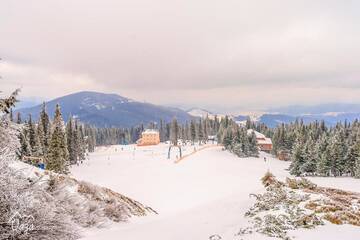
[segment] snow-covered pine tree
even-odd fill
[[[21,129],[19,135],[18,134],[20,144],[19,148],[17,152],[18,157],[21,159],[26,156],[31,156],[31,147],[29,142],[28,133],[28,125],[26,124],[24,124]]]
[[[356,178],[360,178],[360,157],[358,157],[355,162],[354,173],[354,177]]]
[[[338,128],[333,131],[335,131],[330,139],[329,148],[330,157],[331,161],[331,165],[330,169],[332,177],[333,176],[341,176],[344,171],[346,158],[345,160],[345,158],[347,150],[346,147],[344,139],[344,133],[342,128],[341,130],[341,127]]]
[[[226,149],[227,149],[231,150],[233,142],[233,132],[230,128],[226,128],[224,131],[224,133],[222,138],[222,142],[225,148]]]
[[[176,118],[173,118],[172,122],[171,123],[170,137],[172,144],[176,146],[178,145],[179,133],[179,126]]]
[[[196,140],[196,128],[195,121],[193,120],[191,120],[190,127],[190,131],[192,144],[193,146]]]
[[[76,164],[77,162],[77,155],[76,142],[77,138],[76,129],[74,129],[74,121],[72,116],[70,116],[66,125],[66,131],[67,147],[69,155],[69,158],[70,164]]]
[[[83,162],[82,161],[86,159],[85,158],[86,152],[86,148],[84,139],[84,135],[82,125],[78,122],[80,121],[75,121],[75,126],[74,139],[76,140],[75,142],[75,146],[77,154],[77,161]]]
[[[316,165],[316,173],[319,175],[325,176],[329,175],[331,163],[330,160],[330,155],[328,145],[328,137],[326,133],[323,133],[323,134],[318,140],[316,143],[315,148],[317,161]]]
[[[346,160],[344,170],[345,173],[351,175],[349,176],[354,176],[355,174],[355,169],[356,161],[360,156],[360,145],[359,132],[352,132],[349,136],[349,138],[347,142],[348,146],[346,156]]]
[[[159,133],[160,137],[160,141],[162,142],[166,141],[165,134],[166,136],[165,124],[163,119],[160,119]]]
[[[37,132],[35,123],[33,122],[31,114],[30,113],[29,118],[27,124],[28,133],[28,137],[31,150],[31,156],[34,156],[38,157],[42,156],[42,151],[40,141],[38,135],[37,137]]]
[[[254,157],[258,157],[259,155],[259,149],[257,143],[256,135],[254,131],[253,130],[249,136],[248,135],[249,151],[249,155]]]
[[[304,146],[303,156],[304,162],[300,167],[300,172],[302,173],[309,174],[313,174],[316,172],[317,166],[317,156],[316,151],[315,144],[312,138],[309,138],[306,142]]]
[[[301,175],[301,168],[305,161],[304,158],[304,149],[302,141],[297,140],[293,147],[292,154],[291,158],[292,160],[290,167],[290,173],[297,176]]]
[[[49,117],[46,111],[46,106],[45,101],[42,106],[42,108],[39,115],[38,125],[37,129],[37,133],[39,137],[40,142],[43,154],[46,156],[48,152],[49,145],[51,137],[51,125]]]
[[[204,121],[203,126],[203,135],[204,133],[203,139],[204,143],[206,143],[208,139],[209,133],[209,120],[208,115],[207,115]]]
[[[69,160],[69,156],[67,147],[67,143],[63,120],[61,114],[60,107],[57,103],[53,122],[51,139],[48,153],[46,169],[54,171],[58,173],[67,174],[68,172]]]
[[[200,117],[197,130],[197,134],[199,142],[199,144],[202,144],[204,140],[204,131],[203,122],[201,118]]]

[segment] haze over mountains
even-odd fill
[[[151,122],[157,122],[161,119],[167,122],[171,121],[175,117],[181,122],[188,121],[193,118],[204,117],[208,116],[213,119],[215,115],[221,117],[225,115],[219,113],[215,113],[202,108],[192,108],[186,111],[178,108],[168,107],[135,101],[125,97],[115,94],[108,94],[96,92],[84,91],[57,98],[47,102],[47,110],[51,117],[58,102],[61,106],[63,115],[65,122],[70,115],[72,115],[82,120],[81,121],[101,127],[129,127],[141,124],[147,124]],[[261,114],[249,115],[245,114],[239,115],[234,114],[232,117],[239,122],[245,121],[249,116],[252,120],[264,123],[270,127],[274,127],[280,123],[289,123],[294,121],[298,118],[303,119],[306,123],[318,120],[324,120],[330,127],[340,121],[352,121],[360,117],[360,104],[354,104],[336,103],[307,106],[300,106],[302,105],[275,108],[269,109]],[[41,109],[41,104],[32,107],[19,109],[14,112],[20,111],[25,119],[29,113],[36,119]]]

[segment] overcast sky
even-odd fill
[[[1,90],[6,92],[22,86],[22,96],[49,99],[82,90],[91,90],[115,93],[137,100],[169,105],[206,107],[215,110],[247,110],[294,104],[313,104],[329,102],[360,102],[360,1],[340,0],[310,0],[247,0],[106,0],[1,0],[0,13],[0,58]]]

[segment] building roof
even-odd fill
[[[272,145],[272,140],[270,138],[267,138],[263,139],[259,139],[257,140],[258,144],[268,144]]]
[[[252,129],[248,129],[247,132],[248,135],[252,134],[252,132],[256,132],[255,133],[257,139],[262,138],[264,138],[265,140],[266,136],[265,135],[259,132]]]
[[[146,133],[144,134],[159,134],[159,131],[155,129],[146,129],[142,132],[142,134]]]
[[[248,129],[250,130],[247,130],[247,134],[249,135],[253,133],[251,132],[255,132],[256,137],[257,139],[257,143],[260,144],[271,144],[272,146],[272,142],[271,138],[268,138],[263,134],[252,129]]]

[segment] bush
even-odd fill
[[[325,214],[323,218],[328,221],[334,224],[340,225],[344,223],[342,221],[337,215],[328,213],[326,214]]]
[[[0,191],[0,223],[0,239],[27,239],[31,240],[40,239],[46,240],[59,239],[64,239],[68,240],[77,239],[78,235],[69,218],[56,200],[37,185],[32,183],[2,163],[0,159]]]

